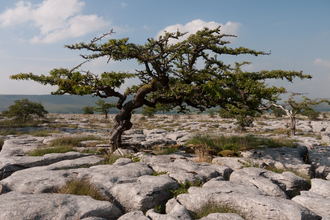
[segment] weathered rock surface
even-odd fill
[[[293,198],[292,200],[313,211],[317,214],[323,217],[321,218],[324,219],[330,219],[330,182],[325,180],[319,179],[312,179],[311,182],[312,186],[310,190],[308,191],[301,191],[299,195]]]
[[[254,150],[245,151],[241,153],[244,158],[249,159],[252,164],[256,164],[262,167],[268,167],[266,166],[274,167],[278,169],[283,169],[296,171],[305,175],[310,175],[311,171],[311,165],[305,163],[306,157],[308,151],[307,147],[303,146],[299,146],[296,148],[290,148],[286,147],[278,148],[252,149]]]
[[[118,208],[109,202],[95,200],[88,196],[82,196],[62,194],[32,194],[16,192],[12,192],[0,195],[0,219],[4,220],[21,219],[50,219],[71,220],[82,219],[88,217],[98,217],[109,220],[114,220],[119,218],[122,214]]]
[[[317,146],[310,150],[309,151],[309,160],[312,166],[312,168],[314,172],[315,177],[320,178],[329,178],[330,180],[330,147],[328,146]]]
[[[210,214],[206,217],[201,218],[200,220],[245,220],[242,217],[237,214],[233,213],[213,213],[211,214]]]
[[[227,205],[228,207],[236,209],[244,215],[246,219],[321,219],[318,215],[306,208],[290,200],[270,196],[258,189],[252,184],[247,184],[243,182],[221,181],[210,181],[201,188],[196,187],[192,187],[188,190],[188,194],[182,194],[177,197],[178,201],[190,211],[196,211],[205,205],[210,203],[217,204],[221,206]],[[200,201],[197,203],[193,201]]]

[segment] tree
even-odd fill
[[[153,117],[156,112],[157,112],[157,109],[152,107],[144,106],[142,108],[141,114],[142,112],[142,115],[150,117]]]
[[[275,117],[280,118],[284,115],[286,115],[286,113],[283,109],[274,107],[272,110],[273,113]]]
[[[277,70],[273,70],[269,71],[265,70],[257,72],[246,72],[241,70],[242,65],[250,64],[250,62],[235,63],[235,67],[233,68],[229,67],[225,69],[219,68],[216,60],[211,60],[210,65],[212,64],[213,68],[209,67],[210,71],[210,77],[214,78],[205,82],[204,89],[210,96],[205,96],[203,97],[210,106],[221,106],[222,112],[227,111],[229,115],[233,115],[237,120],[238,130],[242,131],[247,127],[252,125],[254,117],[269,109],[272,103],[276,103],[279,95],[286,92],[285,88],[272,86],[270,88],[265,82],[266,79],[285,79],[291,82],[296,77],[301,78],[299,79],[311,78],[311,76],[302,74],[302,72]]]
[[[107,103],[103,100],[99,99],[95,104],[100,107],[94,107],[94,110],[97,112],[102,112],[100,113],[105,114],[105,118],[108,118],[108,113],[111,108],[115,108],[116,107],[116,103]]]
[[[304,109],[301,113],[301,115],[306,116],[310,119],[308,120],[317,120],[320,114],[320,112],[313,110],[315,109],[309,108]]]
[[[51,94],[61,95],[66,93],[77,95],[92,94],[101,98],[112,97],[119,98],[116,106],[120,111],[115,118],[116,123],[110,133],[109,142],[113,150],[121,145],[121,134],[132,127],[131,119],[132,111],[143,106],[155,107],[157,103],[164,104],[170,104],[174,107],[180,106],[179,112],[188,112],[187,105],[202,111],[217,106],[235,111],[244,107],[248,111],[252,111],[261,105],[263,99],[272,101],[276,93],[282,90],[275,87],[268,89],[261,87],[254,88],[255,85],[260,85],[256,81],[271,78],[287,78],[290,82],[295,76],[302,78],[306,77],[301,72],[289,71],[265,71],[259,74],[234,73],[235,69],[231,69],[220,60],[218,60],[218,55],[226,54],[230,55],[249,54],[257,56],[268,54],[261,51],[257,51],[242,47],[236,48],[225,47],[231,42],[222,39],[226,37],[237,37],[233,35],[221,34],[220,27],[212,30],[205,28],[193,34],[182,40],[183,36],[187,34],[179,32],[173,33],[165,33],[157,39],[149,39],[144,45],[140,45],[128,42],[128,38],[118,39],[111,39],[107,42],[102,44],[96,44],[105,37],[112,34],[112,31],[97,38],[88,43],[81,43],[65,46],[70,49],[77,50],[85,49],[92,53],[88,55],[80,55],[86,60],[71,70],[62,68],[50,70],[50,76],[41,75],[39,76],[32,73],[23,73],[11,76],[11,79],[22,80],[33,80],[43,84],[57,85],[59,89]],[[134,73],[124,72],[104,72],[100,76],[87,71],[78,70],[84,63],[101,57],[108,57],[108,61],[136,60],[143,67]],[[134,77],[140,80],[141,84],[128,87],[124,94],[117,91],[126,80]],[[134,95],[134,99],[126,102],[127,95]],[[246,85],[238,85],[242,77]],[[173,44],[171,40],[180,40]],[[250,96],[257,97],[250,100]]]
[[[295,136],[296,126],[296,115],[300,113],[301,113],[301,111],[305,109],[309,109],[314,106],[324,103],[330,104],[329,100],[323,99],[316,99],[312,100],[304,96],[302,96],[303,100],[299,102],[299,101],[294,100],[294,97],[298,95],[303,95],[299,93],[292,93],[284,105],[274,104],[271,105],[281,109],[286,112],[287,116],[291,117],[290,118],[290,122],[291,136]],[[288,108],[290,109],[285,109]]]
[[[14,102],[15,104],[9,106],[7,115],[6,116],[11,118],[14,117],[17,119],[22,120],[24,124],[27,121],[28,117],[33,115],[36,116],[43,118],[46,116],[44,115],[49,113],[44,109],[44,108],[40,102],[33,102],[27,99],[23,99],[21,100],[15,100]]]
[[[90,106],[86,106],[82,108],[83,112],[83,114],[94,114],[94,107]]]

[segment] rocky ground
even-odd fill
[[[130,157],[121,157],[113,164],[104,164],[105,158],[98,153],[84,153],[87,148],[96,152],[106,151],[107,145],[101,142],[107,138],[107,134],[113,123],[114,114],[107,120],[100,115],[85,115],[51,114],[49,122],[41,125],[37,128],[22,128],[1,136],[4,142],[0,152],[0,220],[23,219],[82,219],[87,220],[118,219],[155,220],[162,219],[193,219],[192,215],[207,207],[223,207],[234,213],[215,213],[207,215],[203,220],[224,219],[330,219],[330,122],[326,119],[315,121],[300,119],[297,124],[298,132],[294,138],[300,145],[296,148],[270,148],[266,146],[256,149],[242,151],[240,157],[212,157],[210,163],[201,161],[199,156],[188,150],[186,146],[169,155],[155,155],[151,153],[155,144],[160,148],[170,145],[181,146],[191,137],[197,134],[213,136],[220,135],[243,135],[252,134],[270,138],[287,139],[287,119],[275,119],[268,115],[254,122],[254,127],[248,129],[247,133],[241,134],[235,132],[235,119],[221,119],[218,115],[212,118],[208,115],[157,115],[153,118],[146,118],[141,115],[133,115],[134,128],[123,135],[123,148],[116,151],[118,155],[130,155]],[[46,146],[54,139],[66,137],[85,137],[91,135],[100,139],[95,141],[85,141],[75,148],[75,152],[45,154],[44,156],[28,156],[27,152]],[[71,180],[84,180],[92,184],[108,201],[96,200],[88,196],[54,193]],[[39,137],[32,132],[38,130],[49,132],[49,136]],[[184,193],[177,193],[188,183],[195,183]],[[158,213],[161,208],[165,210],[166,215]],[[270,166],[276,170],[269,170]]]

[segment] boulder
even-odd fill
[[[160,172],[167,172],[171,178],[172,177],[180,183],[201,181],[205,182],[215,177],[222,176],[226,179],[228,179],[230,174],[232,170],[230,168],[214,164],[205,163],[196,163],[191,161],[187,159],[176,159],[172,161],[174,162],[160,163],[155,162],[152,164],[150,164],[155,171]]]
[[[142,211],[133,211],[129,212],[121,216],[118,220],[150,220],[149,218],[144,215]]]
[[[204,184],[202,188],[194,187],[189,188],[188,193],[179,195],[176,199],[190,211],[196,211],[200,209],[204,206],[210,204],[210,203],[235,209],[244,215],[246,219],[287,219],[294,220],[309,219],[307,220],[316,219],[322,219],[318,215],[306,208],[290,200],[269,196],[265,193],[254,186],[253,184],[241,182],[223,181],[211,181],[205,184]]]
[[[172,196],[171,190],[175,190],[179,187],[177,182],[171,178],[167,175],[153,176],[149,175],[145,175],[137,178],[133,180],[116,184],[109,191],[119,205],[118,206],[127,212],[135,210],[147,211],[148,210],[155,207],[157,205],[165,204]]]
[[[242,217],[235,213],[212,213],[207,216],[200,219],[201,220],[245,220]]]
[[[256,164],[260,167],[266,167],[268,166],[278,168],[276,169],[292,170],[305,175],[310,175],[311,171],[311,164],[304,164],[307,157],[308,150],[306,146],[299,146],[296,148],[291,148],[285,147],[277,148],[273,148],[255,149],[247,151],[241,152],[241,155],[245,158],[250,160],[252,164]]]
[[[15,192],[11,192],[1,195],[0,196],[0,219],[4,220],[19,219],[48,219],[71,220],[82,219],[88,217],[97,217],[109,220],[116,220],[122,215],[121,211],[111,203],[107,201],[101,201],[95,200],[88,196],[81,196],[65,194],[34,194]]]

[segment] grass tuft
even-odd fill
[[[89,196],[96,200],[109,201],[109,198],[106,197],[102,195],[96,187],[92,184],[90,182],[88,179],[72,179],[68,181],[67,180],[66,185],[62,186],[64,187],[59,188],[54,192],[62,194],[67,194],[82,195]]]
[[[234,209],[230,208],[226,205],[220,205],[213,202],[209,202],[200,209],[195,212],[191,212],[190,210],[190,213],[194,220],[195,219],[199,219],[205,217],[210,214],[215,213],[235,213],[241,216],[242,214],[238,211]]]
[[[189,182],[181,183],[179,184],[179,188],[176,190],[171,190],[171,192],[174,198],[177,198],[178,195],[188,193],[188,190],[191,186],[202,187],[203,184],[202,181],[199,180],[195,182]]]

